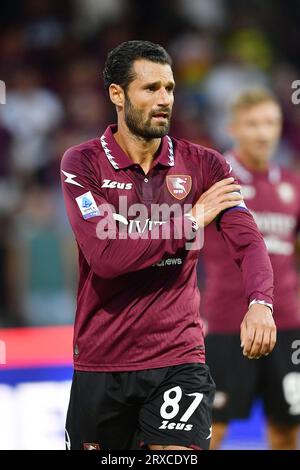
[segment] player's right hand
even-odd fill
[[[219,181],[212,186],[205,192],[201,196],[193,208],[191,212],[200,227],[204,227],[213,221],[217,215],[226,209],[237,206],[244,200],[240,192],[241,186],[237,184],[234,184],[234,177],[230,177]]]
[[[241,346],[243,349],[243,354],[250,359],[257,359],[263,355],[268,355],[273,349],[276,343],[276,327],[271,310],[268,306],[257,304],[253,304],[249,309],[244,318],[241,324]]]

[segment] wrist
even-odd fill
[[[272,314],[273,314],[273,304],[267,302],[263,300],[261,300],[253,299],[249,304],[249,308],[253,305],[257,304],[262,305],[263,305],[269,308]]]
[[[198,228],[203,227],[204,225],[204,219],[203,206],[199,204],[195,204],[187,215],[197,223]]]
[[[192,211],[185,214],[185,215],[192,223],[192,229],[195,233],[196,230],[197,232],[200,227],[195,216],[192,213]]]

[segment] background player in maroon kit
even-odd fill
[[[212,223],[205,231],[204,256],[207,278],[203,307],[208,329],[206,341],[207,362],[211,369],[217,388],[214,406],[212,447],[219,447],[230,419],[247,417],[254,398],[259,394],[263,397],[265,410],[268,420],[268,435],[271,449],[296,449],[298,425],[300,421],[300,366],[292,362],[293,341],[300,338],[299,277],[296,267],[296,259],[295,248],[300,226],[300,178],[290,171],[280,167],[270,160],[278,143],[281,130],[282,119],[280,107],[275,98],[266,91],[253,89],[243,93],[237,98],[232,107],[230,130],[235,142],[235,148],[225,155],[242,185],[242,192],[247,206],[252,212],[265,241],[273,267],[275,284],[274,297],[274,315],[278,331],[277,344],[273,354],[258,361],[248,361],[239,354],[239,330],[243,312],[247,307],[240,273],[227,250],[220,234]]]
[[[199,315],[200,298],[197,286],[196,265],[200,249],[187,250],[187,245],[202,226],[206,225],[223,212],[219,224],[226,243],[243,272],[246,296],[251,304],[242,322],[242,345],[245,355],[257,357],[272,350],[275,344],[276,330],[272,316],[273,274],[265,246],[252,217],[243,202],[229,165],[217,152],[168,135],[173,102],[174,82],[170,57],[162,47],[145,41],[130,41],[120,45],[108,55],[104,73],[104,82],[117,112],[117,125],[109,126],[102,135],[69,149],[64,155],[61,165],[62,184],[68,216],[78,244],[80,274],[74,336],[74,373],[66,429],[67,447],[73,449],[128,449],[143,445],[153,449],[208,449],[211,435],[211,410],[214,393],[214,384],[205,361],[202,325]],[[165,210],[155,213],[155,204],[163,205]],[[177,210],[170,213],[169,208],[176,203]],[[202,209],[202,217],[197,210],[200,205]],[[123,211],[125,202],[129,210]]]

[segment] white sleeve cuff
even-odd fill
[[[264,305],[270,308],[270,309],[273,314],[273,305],[263,300],[259,300],[256,299],[252,300],[249,304],[249,308],[254,304],[259,304]]]
[[[186,213],[185,215],[188,219],[192,221],[192,228],[195,233],[199,228],[200,228],[197,222],[197,221],[194,216],[190,213]]]

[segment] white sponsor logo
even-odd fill
[[[162,225],[167,223],[167,221],[155,221],[148,218],[143,222],[141,220],[135,219],[131,220],[127,220],[123,215],[117,213],[113,213],[113,216],[114,220],[118,222],[123,224],[128,227],[127,231],[129,232],[127,233],[137,233],[142,234],[148,231],[151,231],[156,226]]]
[[[182,263],[182,259],[180,258],[169,258],[167,259],[161,260],[161,261],[152,265],[154,267],[161,267],[177,265],[181,265]]]
[[[92,194],[91,191],[89,191],[80,196],[76,198],[76,201],[82,214],[84,219],[88,219],[100,215],[100,211]]]
[[[177,422],[172,422],[165,420],[163,420],[161,425],[159,428],[159,429],[163,429],[178,430],[191,431],[193,427],[193,424],[188,424]]]
[[[132,189],[133,185],[133,183],[126,183],[115,181],[110,180],[108,179],[104,179],[101,187],[103,188],[118,189],[124,189],[128,190]]]
[[[195,224],[190,222],[189,217],[192,208],[191,204],[186,204],[182,205],[178,204],[169,205],[165,203],[161,204],[151,204],[150,207],[139,203],[128,205],[128,199],[127,195],[122,195],[118,197],[118,204],[115,206],[106,202],[98,205],[98,212],[93,213],[93,207],[90,197],[83,205],[80,199],[78,204],[83,214],[83,206],[85,210],[83,215],[93,214],[89,216],[102,215],[96,226],[96,234],[99,240],[116,239],[140,238],[149,239],[170,239],[171,235],[173,239],[181,239],[184,237],[188,240],[185,245],[185,250],[198,250],[203,247],[204,237],[204,229],[196,230]],[[197,220],[203,220],[203,206],[199,206],[197,212]],[[199,226],[202,227],[201,221]]]
[[[83,186],[81,184],[74,180],[77,176],[73,174],[67,172],[63,170],[61,170],[62,172],[66,177],[66,180],[65,178],[64,182],[72,184],[83,188]]]
[[[295,229],[297,222],[295,216],[281,213],[259,212],[251,211],[252,214],[258,226],[259,230],[263,233],[273,233],[285,237],[289,236]]]
[[[294,252],[294,244],[290,242],[282,240],[274,235],[269,235],[271,236],[264,236],[264,240],[269,254],[285,255],[286,256],[292,255]]]

